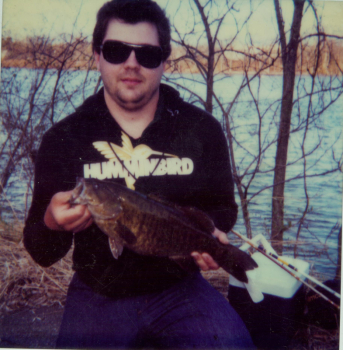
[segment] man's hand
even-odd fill
[[[193,252],[191,255],[194,259],[197,265],[204,271],[212,270],[216,270],[220,267],[213,259],[208,253],[203,253],[201,254],[197,252]],[[223,232],[216,228],[212,234],[215,237],[222,243],[224,244],[228,244],[229,242],[227,235]]]
[[[91,214],[85,205],[81,205],[71,206],[69,200],[73,191],[68,191],[66,192],[61,192],[57,193],[53,196],[49,205],[45,213],[44,220],[45,224],[52,230],[78,232],[83,230],[90,226],[93,222]]]

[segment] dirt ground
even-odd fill
[[[45,307],[34,309],[22,309],[6,314],[2,314],[0,317],[0,348],[54,348],[63,314],[63,308],[58,305],[54,306]]]

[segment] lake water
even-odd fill
[[[290,227],[285,233],[285,239],[291,242],[295,239],[298,227],[298,221],[306,205],[306,198],[304,189],[302,147],[306,115],[312,115],[305,140],[304,149],[309,154],[306,158],[307,190],[310,200],[310,209],[306,216],[300,233],[298,251],[301,257],[314,263],[316,270],[325,275],[323,278],[334,278],[337,259],[337,245],[342,209],[342,173],[338,171],[322,176],[313,176],[325,172],[329,172],[337,166],[335,159],[340,159],[342,152],[342,121],[343,97],[338,95],[340,82],[327,77],[320,78],[310,108],[307,92],[311,91],[311,77],[298,78],[295,97],[301,96],[299,103],[295,103],[292,118],[292,130],[300,130],[291,134],[288,156],[287,179],[298,178],[286,183],[285,194],[285,221]],[[241,176],[249,168],[242,184],[247,185],[251,179],[247,197],[250,201],[249,210],[253,235],[261,233],[269,237],[270,227],[273,172],[280,107],[280,97],[282,93],[282,76],[263,76],[260,80],[256,79],[242,89],[237,100],[235,96],[245,78],[240,75],[228,76],[219,76],[215,85],[215,92],[226,109],[234,100],[230,113],[230,127],[235,140],[234,150],[235,160]],[[72,112],[82,101],[86,97],[92,94],[98,77],[98,72],[90,72],[84,89],[80,89],[85,79],[85,72],[68,72],[64,78],[63,89],[69,92],[71,96],[69,101],[60,101],[56,107],[60,119]],[[14,209],[19,217],[24,217],[25,199],[27,188],[20,166],[11,180],[11,184],[2,199],[2,208],[7,207],[11,203],[10,215],[4,211],[3,216],[6,220],[12,215]],[[184,98],[199,105],[198,98],[205,99],[206,87],[199,76],[186,75],[179,77],[174,75],[165,77],[170,85],[179,84],[196,93],[198,97],[193,97],[186,89],[178,89]],[[18,95],[24,99],[35,73],[31,71],[24,70],[2,69],[2,81],[6,82],[16,71],[18,81],[22,81]],[[41,92],[42,101],[53,90],[53,80],[47,81]],[[255,168],[259,148],[264,150],[256,176],[252,179],[252,175]],[[244,234],[245,230],[241,210],[235,229]],[[216,104],[212,114],[222,123],[220,110]],[[294,245],[291,243],[286,246],[288,253],[293,253]],[[321,87],[327,88],[325,94],[318,93]],[[337,98],[336,102],[327,108],[331,100]],[[236,203],[241,203],[238,195]],[[51,71],[51,80],[55,72]],[[235,239],[231,234],[229,239]]]

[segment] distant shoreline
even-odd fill
[[[28,67],[17,65],[8,65],[5,63],[1,62],[1,69],[8,69],[13,68],[33,70],[42,70],[45,68],[40,68]],[[243,70],[231,70],[233,71],[225,72],[216,72],[215,75],[224,75],[228,76],[237,75],[241,75],[245,73],[245,71]],[[268,76],[283,76],[283,72],[268,72],[262,71],[258,74]],[[200,72],[171,72],[171,71],[167,69],[165,73],[170,74],[200,74]],[[85,68],[69,68],[63,70],[76,71],[87,71],[87,69]],[[309,72],[304,72],[300,73],[298,72],[297,71],[296,76],[310,76]],[[323,73],[319,73],[315,76],[335,76],[335,74]],[[252,75],[256,74],[256,71],[251,71],[247,74]],[[96,67],[89,70],[92,71],[97,71]],[[58,69],[54,67],[48,68],[57,70]]]
[[[63,42],[59,43],[40,37],[30,37],[23,41],[14,40],[10,37],[2,37],[1,64],[3,68],[51,69],[66,70],[97,70],[91,44],[82,38],[76,38],[71,42]],[[217,50],[214,56],[214,74],[235,75],[247,73],[251,75],[255,74],[273,76],[283,76],[283,62],[279,51],[270,48],[270,50],[247,46],[244,50],[235,50],[234,46],[222,52]],[[296,65],[296,75],[310,75],[314,74],[318,76],[333,76],[342,75],[343,57],[343,44],[329,39],[322,48],[318,57],[314,46],[307,46],[298,52],[298,59]],[[190,55],[184,46],[173,46],[171,55],[167,61],[166,73],[188,74],[186,73],[200,74],[200,69],[205,75],[211,61],[208,56],[208,49],[206,45],[195,48],[202,54]]]

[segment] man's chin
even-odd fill
[[[129,111],[133,111],[138,110],[142,108],[150,102],[153,97],[157,94],[158,97],[158,86],[153,92],[145,91],[115,91],[112,93],[108,93],[108,97],[120,107]]]
[[[118,101],[117,99],[119,105],[128,110],[136,110],[142,107],[145,103],[144,104],[145,96],[143,95],[138,97],[132,98],[126,98],[119,96],[118,97]]]

